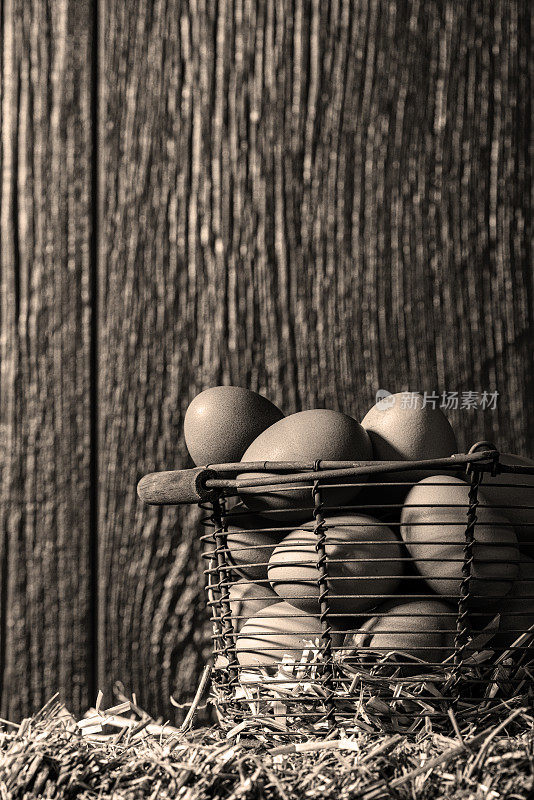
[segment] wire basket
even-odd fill
[[[139,497],[151,504],[198,503],[205,511],[206,592],[213,623],[212,695],[221,725],[230,728],[246,723],[280,736],[295,737],[328,734],[334,727],[346,730],[413,732],[430,725],[439,729],[488,720],[516,703],[531,707],[534,696],[534,644],[534,467],[500,454],[490,443],[484,442],[449,458],[408,462],[264,462],[229,464],[147,475],[139,482]]]

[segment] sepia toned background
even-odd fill
[[[99,0],[3,0],[1,21],[0,362],[0,713],[17,721],[59,691],[71,711],[85,711],[101,688],[110,700],[116,680],[154,715],[173,716],[169,698],[190,699],[210,647],[202,597],[199,510],[148,509],[136,497],[136,481],[147,471],[189,466],[182,434],[183,413],[194,394],[211,385],[231,382],[263,392],[287,413],[319,405],[343,410],[361,420],[380,387],[392,391],[499,391],[496,411],[467,409],[450,412],[462,449],[485,437],[505,450],[534,456],[533,282],[533,10],[529,0],[426,0]]]

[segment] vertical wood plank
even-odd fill
[[[100,341],[100,682],[108,688],[115,679],[125,680],[152,712],[170,713],[168,694],[190,695],[206,649],[196,511],[142,509],[135,496],[135,481],[147,470],[186,467],[187,457],[181,432],[184,410],[196,391],[226,381],[263,391],[287,412],[318,405],[342,409],[361,419],[378,390],[500,391],[497,411],[454,410],[450,413],[462,448],[481,438],[493,438],[500,447],[533,455],[532,288],[532,9],[527,0],[467,3],[408,0],[321,3],[317,0],[158,0],[103,4],[102,101],[102,247]]]
[[[1,562],[0,653],[2,680],[2,714],[15,720],[36,710],[57,691],[74,712],[87,708],[91,650],[89,638],[89,464],[90,442],[89,374],[90,316],[89,279],[91,122],[90,117],[91,3],[87,0],[6,0],[2,3],[1,120],[0,271],[1,277],[0,347],[1,367],[0,408],[0,508]]]

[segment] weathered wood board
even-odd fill
[[[68,706],[78,712],[87,707],[92,678],[90,551],[90,331],[91,122],[90,117],[91,78],[91,4],[69,0],[7,0],[2,5],[1,75],[1,124],[0,267],[1,289],[0,336],[1,379],[0,394],[0,534],[1,538],[0,671],[3,716],[18,719],[38,708],[58,690]]]
[[[188,464],[181,431],[184,409],[197,390],[228,381],[261,390],[288,412],[317,405],[339,408],[361,418],[378,390],[499,391],[496,412],[461,409],[450,412],[462,447],[482,438],[494,439],[501,448],[533,454],[531,109],[534,65],[531,41],[532,10],[527,2],[417,2],[286,0],[198,0],[119,3],[103,2],[101,190],[102,194],[99,332],[100,490],[100,676],[107,684],[122,678],[153,712],[170,713],[168,694],[190,696],[205,649],[196,513],[141,508],[135,494],[135,481],[147,470],[179,468]]]

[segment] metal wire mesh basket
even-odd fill
[[[516,701],[532,706],[534,646],[534,467],[499,453],[491,444],[484,442],[449,458],[412,462],[259,462],[231,464],[147,475],[139,482],[139,497],[152,504],[198,503],[206,510],[205,559],[206,590],[213,623],[213,659],[212,690],[221,725],[234,728],[245,720],[284,737],[328,733],[332,728],[399,731],[484,719]]]

